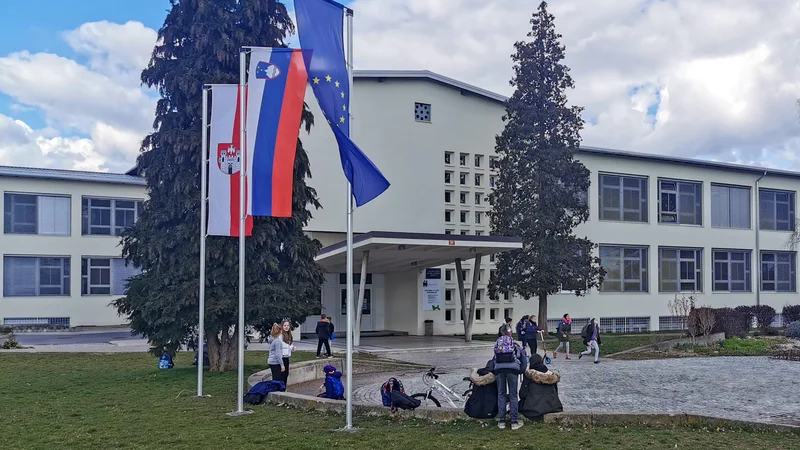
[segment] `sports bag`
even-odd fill
[[[173,368],[174,364],[171,354],[167,352],[164,352],[161,356],[158,363],[158,368],[161,369],[169,369]]]
[[[381,387],[381,397],[383,406],[392,407],[392,392],[397,391],[404,393],[403,383],[393,377],[384,383]]]

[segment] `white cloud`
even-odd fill
[[[0,137],[0,164],[51,166],[56,163],[61,167],[98,170],[123,170],[133,165],[142,139],[152,128],[155,99],[139,84],[139,73],[146,64],[156,40],[156,32],[135,21],[122,25],[106,22],[85,23],[76,30],[64,33],[64,39],[81,56],[86,56],[86,66],[78,61],[50,53],[31,53],[24,50],[0,58],[0,91],[13,99],[12,113],[35,109],[42,113],[48,127],[35,131],[21,122],[5,118],[5,128],[14,131],[17,138],[12,145],[11,140]],[[20,127],[27,130],[24,143],[19,142]],[[25,156],[19,153],[30,151],[38,153]],[[16,129],[8,124],[16,123]]]
[[[550,2],[550,12],[554,14],[577,89],[569,93],[570,102],[585,107],[585,118],[590,122],[582,134],[584,144],[650,152],[800,168],[800,160],[786,157],[800,146],[796,137],[800,131],[794,102],[800,97],[800,40],[796,39],[796,24],[800,18],[800,4],[795,0],[778,0],[754,3],[746,0],[559,0]],[[515,0],[358,0],[351,5],[355,11],[355,62],[358,69],[429,69],[509,96],[513,43],[526,37],[537,2]],[[648,111],[657,97],[661,100],[656,117],[648,117]]]

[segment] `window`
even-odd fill
[[[468,173],[461,172],[460,175],[459,181],[461,185],[466,185],[467,183],[467,181]]]
[[[483,213],[481,212],[475,212],[475,223],[477,224],[481,224],[482,220],[482,217]]]
[[[476,309],[475,314],[475,318],[476,322],[482,322],[484,317],[484,309]]]
[[[469,271],[467,270],[462,270],[462,280],[468,280],[469,275]]]
[[[474,165],[476,168],[480,168],[482,164],[482,155],[475,155],[474,158]]]
[[[481,205],[481,201],[482,197],[481,193],[475,193],[475,198],[474,196],[475,204],[476,205]]]
[[[415,102],[415,121],[420,122],[431,123],[431,106],[430,104]]]
[[[445,191],[445,202],[448,203],[452,203],[453,201],[453,191]]]
[[[630,222],[648,222],[647,205],[647,178],[601,174],[599,186],[600,220],[608,220]]]
[[[460,203],[462,204],[466,204],[467,202],[468,192],[460,192]]]
[[[496,257],[495,254],[490,254],[489,257],[490,262],[493,263],[496,261]]]
[[[347,285],[347,273],[339,273],[339,285]],[[353,273],[353,285],[360,285],[361,276],[360,272],[356,273]],[[372,278],[372,273],[367,273],[365,283],[366,285],[370,285],[373,283]]]
[[[452,164],[452,160],[453,152],[445,152],[444,154],[444,158],[445,164],[450,165]]]
[[[82,235],[112,235],[119,236],[125,228],[132,226],[137,219],[142,207],[142,202],[131,200],[93,198],[83,197],[82,202]]]
[[[606,270],[606,275],[599,291],[603,292],[648,292],[647,248],[614,246],[600,246],[601,265]]]
[[[130,265],[126,266],[124,258],[91,258],[83,257],[81,263],[81,295],[125,295],[130,278],[142,272]]]
[[[796,292],[796,254],[793,252],[761,252],[761,291],[787,292]]]
[[[511,318],[513,318],[514,317],[513,312],[513,308],[504,308],[503,313],[504,313],[504,317]]]
[[[483,231],[477,230],[479,231],[475,231],[475,235],[478,236],[483,236]]]
[[[730,228],[751,229],[751,193],[749,187],[739,187],[719,185],[711,185],[711,223],[712,227]]]
[[[499,314],[499,308],[491,308],[490,311],[490,321],[494,322],[498,322],[499,320],[498,316]]]
[[[448,302],[453,302],[454,300],[454,289],[446,289],[445,292],[445,301]]]
[[[371,315],[371,288],[365,288],[364,292],[364,296],[362,308],[362,315]],[[347,289],[341,289],[341,300],[340,304],[341,310],[341,315],[346,316],[348,311],[347,306]],[[356,305],[358,301],[358,291],[356,290],[353,294],[353,301]]]
[[[623,317],[605,318],[601,317],[599,325],[601,333],[620,333],[643,332],[650,331],[650,317]]]
[[[475,174],[475,186],[481,186],[482,180],[482,175],[480,174]]]
[[[497,157],[490,157],[489,164],[490,169],[497,169],[499,166],[499,162]]]
[[[453,172],[449,171],[446,171],[444,175],[444,180],[446,184],[452,184],[452,180]]]
[[[4,233],[11,234],[31,234],[69,236],[71,229],[70,225],[71,217],[70,209],[71,205],[71,197],[21,194],[4,193]]]
[[[491,269],[490,272],[489,278],[490,282],[494,280],[496,276],[496,269]]]
[[[460,222],[463,223],[467,223],[468,219],[468,216],[467,211],[461,211],[460,214]]]
[[[680,331],[684,330],[687,322],[684,318],[677,316],[659,316],[659,331]]]
[[[696,249],[659,248],[659,279],[660,283],[659,292],[670,292],[691,291],[702,292],[703,288],[702,277],[702,249]]]
[[[460,153],[460,157],[459,162],[461,166],[467,166],[467,160],[469,155],[466,153]]]
[[[664,223],[670,223],[698,225],[702,225],[702,184],[698,182],[677,181],[669,180],[659,180],[659,189],[660,207],[659,222]]]
[[[505,291],[506,292],[502,292],[501,295],[502,299],[507,302],[511,301],[511,298],[509,292]]]
[[[795,231],[795,192],[759,189],[759,212],[760,230]]]
[[[445,234],[448,235],[452,235],[454,232],[454,230],[452,229],[445,229]]]
[[[493,176],[493,175],[489,177],[489,183],[491,188],[494,188],[496,184],[496,176]]]
[[[476,301],[482,301],[483,299],[483,291],[482,289],[478,289],[476,292]]]
[[[3,260],[3,295],[7,297],[28,296],[70,296],[70,257],[5,256]]]
[[[468,230],[461,230],[460,233],[460,235],[468,235]]]
[[[445,309],[445,322],[450,323],[455,323],[454,318],[455,313],[455,309]]]
[[[453,269],[446,269],[445,272],[445,280],[447,281],[451,281],[453,277],[454,271]]]
[[[445,220],[447,223],[451,223],[452,221],[452,215],[453,211],[449,210],[446,210],[445,213]]]
[[[751,292],[751,252],[748,250],[713,250],[713,291]]]

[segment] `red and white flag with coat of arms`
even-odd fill
[[[210,138],[209,143],[209,177],[208,190],[209,204],[208,235],[238,237],[240,225],[240,173],[242,158],[240,140],[239,89],[238,85],[215,85],[212,89]],[[252,236],[253,217],[249,214],[246,219],[246,236]]]

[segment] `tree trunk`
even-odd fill
[[[538,323],[539,327],[543,332],[545,336],[548,332],[547,325],[548,301],[548,297],[547,294],[539,294],[539,304]]]
[[[209,355],[210,371],[215,372],[223,372],[236,370],[238,367],[238,337],[237,332],[238,326],[233,327],[232,336],[227,329],[221,332],[207,334],[207,346]],[[202,363],[202,357],[198,359]]]

